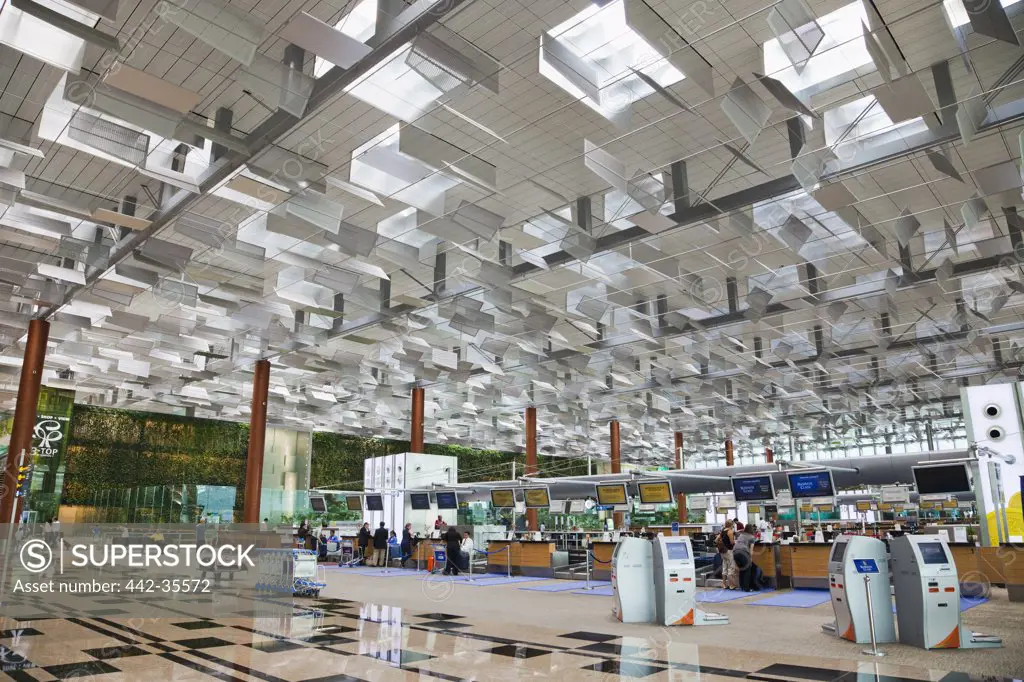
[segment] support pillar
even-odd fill
[[[683,436],[682,432],[675,432],[674,437],[675,467],[678,471],[683,469]],[[688,523],[688,513],[685,494],[679,493],[675,495],[677,508],[677,519],[680,524]]]
[[[410,451],[414,453],[424,453],[424,388],[415,386],[412,390],[412,407],[411,424]]]
[[[536,407],[526,407],[525,416],[525,476],[535,476],[537,472],[537,443],[536,420]],[[539,530],[537,509],[528,509],[526,513],[527,530],[534,531]]]
[[[266,420],[270,370],[270,360],[262,359],[255,363],[254,372],[246,471],[246,483],[244,497],[243,524],[260,524],[260,510],[264,451],[266,431]]]
[[[617,474],[621,473],[620,441],[620,425],[617,419],[610,421],[610,452],[611,474]],[[619,529],[623,522],[623,512],[615,512],[613,516],[615,528]]]
[[[6,461],[4,475],[0,487],[0,523],[10,523],[12,512],[18,515],[19,500],[16,496],[19,459],[22,449],[26,452],[26,463],[30,462],[33,437],[49,328],[49,323],[43,320],[34,319],[29,322],[28,333],[16,402],[15,413]]]
[[[725,442],[725,456],[726,466],[730,467],[734,465],[734,454],[733,443],[731,439],[727,439]]]

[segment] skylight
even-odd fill
[[[818,18],[818,22],[824,32],[824,38],[800,72],[795,69],[777,37],[764,43],[764,63],[765,73],[783,82],[791,91],[798,93],[810,90],[812,94],[833,87],[876,69],[864,41],[862,23],[867,24],[867,17],[862,3],[858,1]]]
[[[596,100],[570,81],[546,55],[542,45],[540,49],[540,73],[605,117],[612,118],[634,102],[652,94],[655,90],[629,69],[634,67],[665,88],[683,80],[685,75],[666,60],[626,23],[624,0],[618,0],[602,7],[594,4],[575,16],[552,29],[549,33],[562,46],[593,69],[596,80],[593,84],[601,96]]]
[[[348,13],[340,19],[334,28],[354,39],[364,43],[376,32],[377,0],[362,0]],[[335,65],[317,56],[314,62],[314,77],[319,78],[330,70]]]
[[[406,64],[412,50],[412,43],[407,43],[357,81],[345,88],[345,92],[400,120],[412,122],[428,111],[432,105],[444,92]]]
[[[948,18],[953,28],[957,28],[970,23],[969,15],[963,5],[962,0],[943,0],[943,7]],[[1020,2],[1022,0],[1001,0],[1002,7],[1005,8],[1012,6]]]

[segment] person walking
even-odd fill
[[[387,528],[385,526],[385,522],[381,521],[373,536],[373,540],[374,558],[373,565],[380,566],[385,566],[389,535]]]
[[[363,565],[369,565],[369,561],[371,557],[367,557],[367,551],[370,543],[371,535],[368,522],[364,522],[357,535],[357,545],[359,550],[361,561]]]
[[[446,565],[443,573],[446,575],[451,575],[455,576],[459,575],[458,558],[461,552],[462,535],[460,534],[455,526],[449,526],[443,537],[446,544]]]

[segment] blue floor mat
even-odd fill
[[[522,590],[546,592],[561,592],[579,590],[585,586],[585,582],[579,581],[561,581],[555,583],[518,588]],[[598,587],[610,586],[610,581],[591,581],[591,586]]]
[[[605,586],[596,588],[592,590],[585,590],[579,589],[571,591],[571,594],[577,594],[597,596],[613,596],[614,593],[611,584]]]
[[[696,601],[700,603],[720,603],[733,601],[749,597],[761,596],[773,590],[762,590],[755,592],[745,592],[737,590],[713,589],[697,592]]]
[[[797,608],[811,608],[831,601],[829,590],[794,590],[779,592],[767,598],[746,603],[750,605],[761,606],[771,606]]]

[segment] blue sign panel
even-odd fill
[[[858,573],[863,574],[877,574],[879,571],[876,561],[873,559],[854,559],[854,564]]]
[[[671,523],[671,529],[673,533],[678,533],[680,528],[680,525],[678,521]]]

